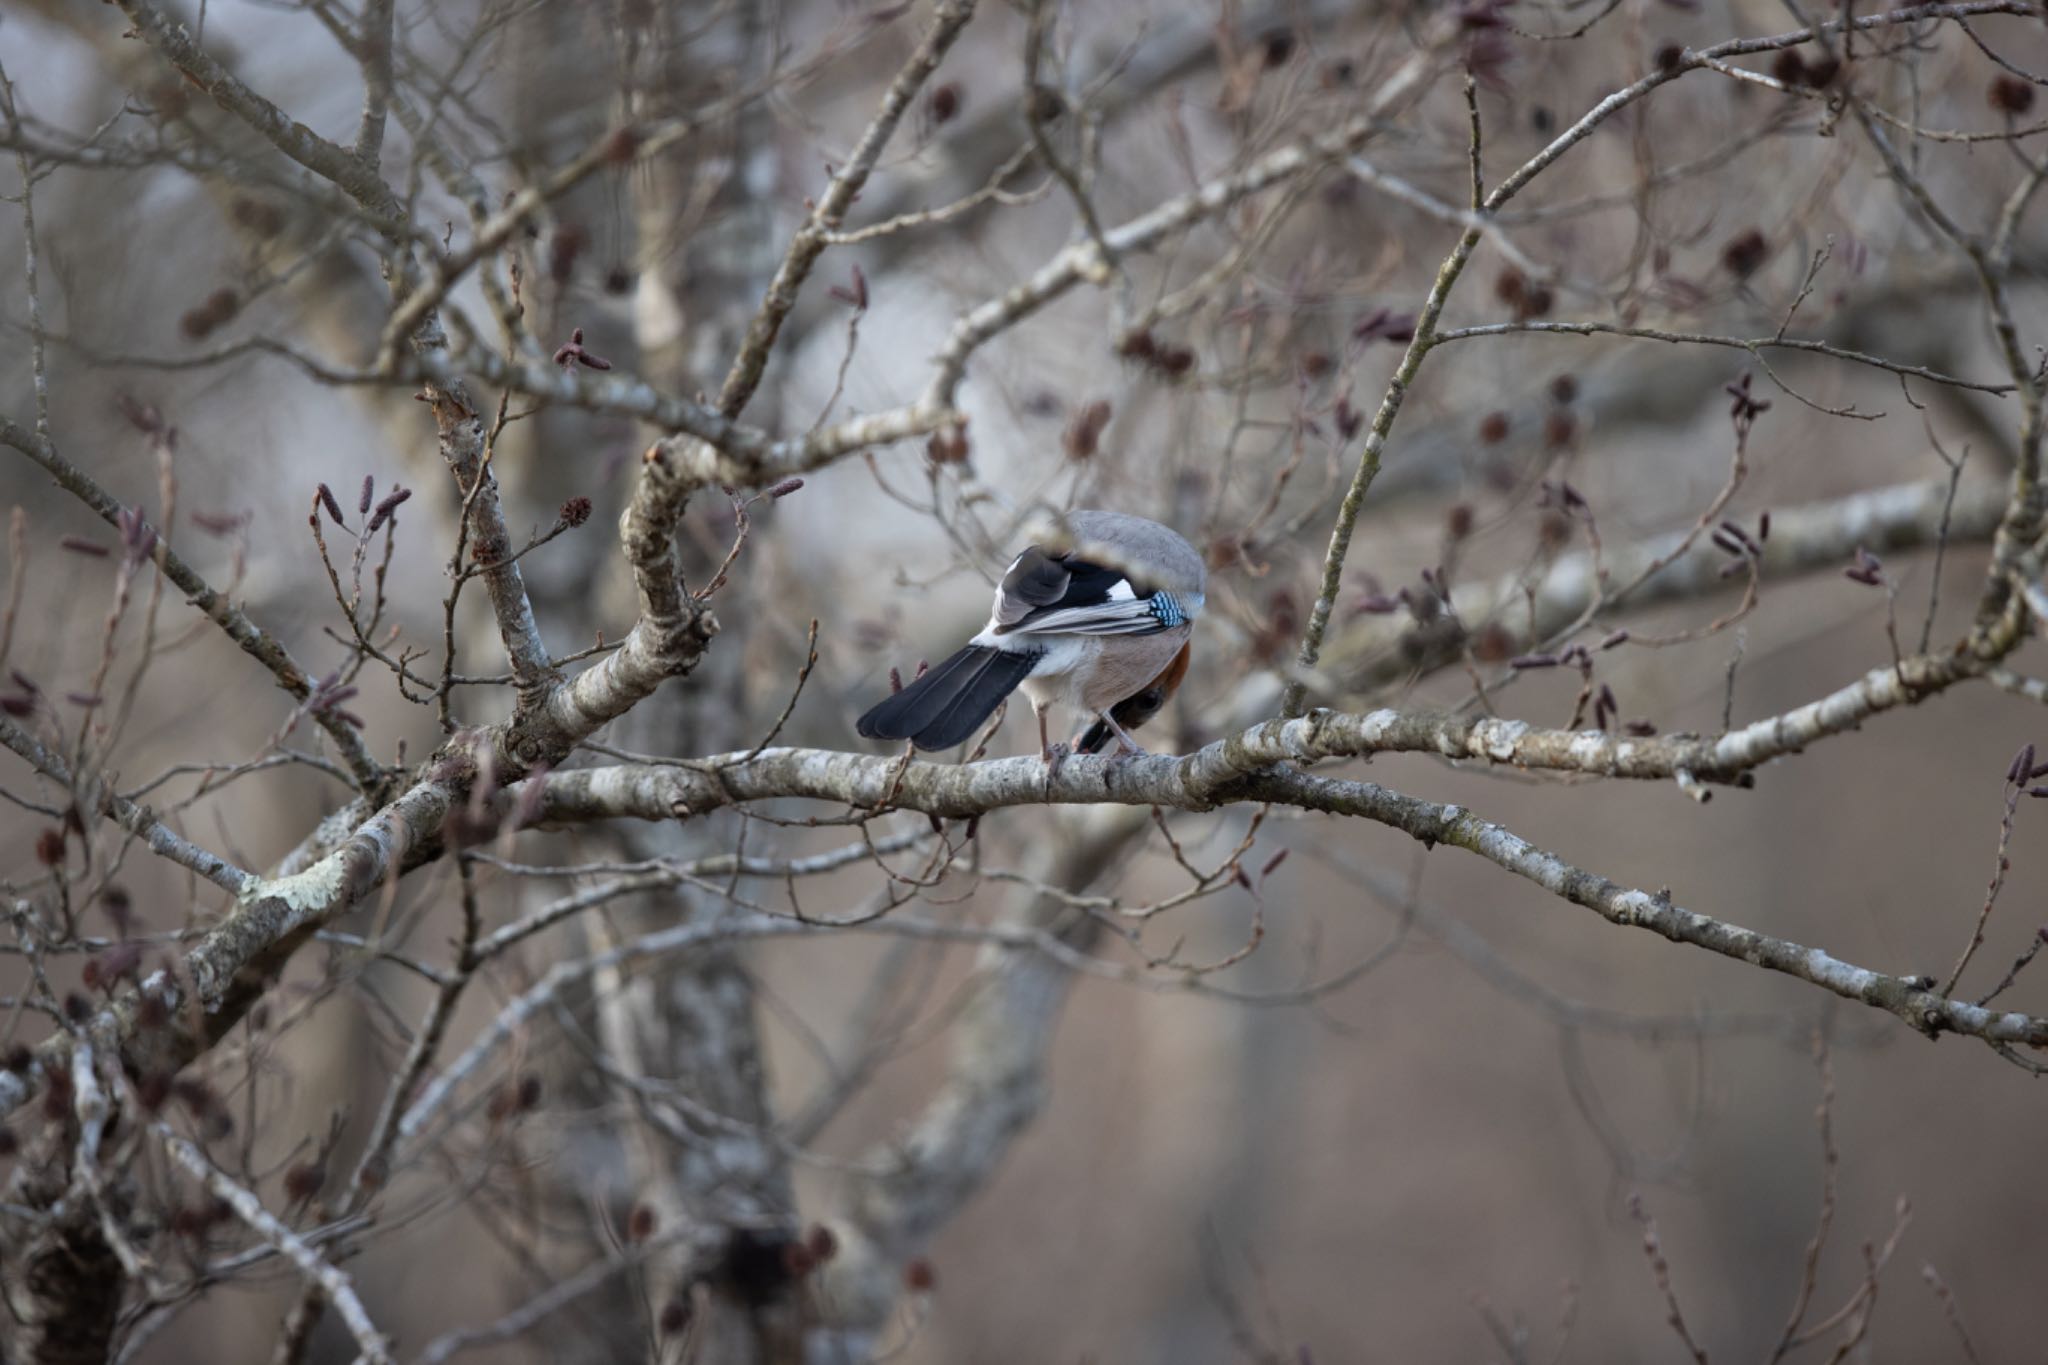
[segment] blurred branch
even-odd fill
[[[875,839],[865,839],[810,857],[783,859],[743,857],[732,853],[710,855],[681,862],[666,862],[565,896],[489,934],[477,948],[478,958],[489,959],[522,940],[588,910],[626,896],[711,879],[738,876],[784,880],[825,874],[872,858],[919,846],[932,836],[922,829]]]
[[[723,118],[756,94],[749,92],[738,98],[720,101],[686,115],[631,123],[615,127],[545,178],[514,193],[496,212],[474,225],[466,246],[433,262],[431,277],[398,302],[385,325],[378,349],[377,371],[391,374],[402,371],[401,346],[469,271],[514,240],[542,209],[606,169],[633,165],[657,156]],[[672,398],[670,402],[696,414],[710,414],[709,407]]]
[[[365,98],[353,152],[356,158],[374,173],[379,163],[388,113],[392,99],[395,0],[366,0],[360,22],[358,49],[363,59]]]
[[[518,1307],[483,1325],[451,1329],[431,1340],[415,1359],[417,1365],[438,1365],[474,1348],[516,1340],[529,1334],[543,1319],[607,1284],[611,1280],[681,1246],[694,1248],[698,1253],[709,1257],[717,1249],[708,1243],[707,1230],[698,1226],[660,1231],[655,1237],[598,1259],[585,1268],[553,1284]]]
[[[795,235],[747,331],[720,391],[717,409],[728,418],[738,415],[758,387],[777,334],[796,301],[797,294],[877,162],[913,99],[974,14],[973,0],[940,0],[928,32],[892,81],[844,167],[834,173],[825,192]]]
[[[1452,954],[1502,996],[1523,1004],[1567,1032],[1580,1031],[1653,1043],[1681,1039],[1742,1036],[1804,1037],[1812,1030],[1812,1015],[1799,1012],[1735,1012],[1704,1004],[1691,1010],[1644,1014],[1589,1002],[1561,993],[1516,965],[1513,951],[1495,945],[1444,906],[1434,904],[1416,894],[1415,886],[1387,874],[1376,866],[1333,847],[1319,846],[1304,851],[1331,864],[1363,889],[1398,921],[1396,944],[1411,926]],[[1888,1025],[1878,1023],[1871,1039],[1888,1037]]]
[[[2000,228],[1988,243],[1960,226],[1899,151],[1853,86],[1845,91],[1846,103],[1903,195],[1973,265],[2000,352],[2020,398],[2021,409],[2014,451],[2011,500],[1993,540],[1993,565],[1987,574],[1972,639],[1980,640],[1999,627],[2032,549],[2041,536],[2048,511],[2048,484],[2044,484],[2041,465],[2044,392],[2040,374],[2021,340],[2006,277],[2009,270]],[[2039,178],[2030,168],[2028,182],[2008,200],[2008,214],[2015,220]],[[1823,50],[1834,56],[1832,37],[1823,36]],[[1788,8],[1798,14],[1797,0],[1787,0]],[[1942,17],[1967,17],[1957,12]]]
[[[1336,513],[1317,594],[1302,634],[1296,665],[1305,672],[1316,668],[1326,630],[1334,608],[1356,523],[1378,471],[1388,436],[1425,357],[1441,339],[1435,333],[1435,323],[1488,222],[1521,190],[1609,118],[1692,70],[1705,69],[1708,62],[1732,55],[1790,48],[1844,29],[1844,21],[1832,21],[1776,37],[1730,40],[1697,52],[1681,50],[1646,75],[1603,98],[1486,194],[1450,252],[1445,256],[1359,452],[1357,468]],[[1845,21],[1850,31],[1986,12],[2034,13],[2033,7],[2018,0],[1983,0],[1986,10],[1973,5],[1926,5]],[[1469,156],[1476,168],[1481,152],[1481,124],[1471,76],[1467,77],[1467,99],[1470,112]],[[1297,678],[1286,686],[1282,712],[1297,715],[1306,703],[1305,683]],[[2015,380],[2028,402],[2028,431],[2036,404],[2031,380],[2015,366]],[[2016,510],[2024,501],[2025,481],[2013,504]],[[1887,159],[1899,174],[1895,156]],[[1883,136],[1870,124],[1874,139]]]
[[[766,430],[728,419],[710,407],[664,393],[649,381],[634,375],[571,370],[531,357],[512,359],[473,343],[450,354],[415,354],[401,359],[389,379],[369,373],[350,376],[348,382],[410,383],[423,379],[450,381],[468,374],[536,399],[597,412],[635,417],[702,443],[710,449],[680,450],[687,443],[673,437],[663,445],[663,460],[686,468],[705,486],[756,487],[815,468],[870,446],[923,436],[960,419],[952,409],[921,402],[839,421],[797,437],[777,438]]]
[[[23,1235],[11,1244],[5,1298],[9,1345],[27,1365],[68,1365],[105,1360],[113,1342],[127,1284],[124,1266],[105,1236],[106,1219],[90,1198],[63,1199],[66,1187],[56,1161],[19,1162],[7,1190],[11,1214],[29,1207],[48,1206]]]
[[[1346,121],[1337,131],[1310,138],[1263,155],[1242,169],[1216,178],[1103,234],[1102,240],[1115,260],[1148,249],[1198,222],[1217,215],[1248,196],[1322,168],[1357,149],[1382,130],[1387,113],[1414,95],[1459,34],[1455,23],[1431,23],[1415,51],[1375,91],[1364,114]],[[959,317],[935,360],[938,371],[926,389],[923,404],[929,409],[950,409],[973,351],[1082,283],[1103,284],[1113,260],[1104,260],[1096,240],[1086,239],[1069,245],[1015,288]]]
[[[849,1348],[867,1349],[900,1291],[903,1267],[983,1187],[1020,1133],[1034,1120],[1044,1102],[1046,1062],[1074,972],[1044,951],[992,943],[981,949],[974,968],[978,981],[957,1023],[953,1050],[939,1088],[903,1136],[880,1144],[868,1156],[889,1173],[862,1178],[845,1192],[834,1228],[843,1235],[841,1251],[826,1268],[823,1298],[831,1307],[828,1323]],[[1095,811],[1071,837],[1038,845],[1031,873],[1038,881],[1072,892],[1083,890],[1103,874],[1149,825],[1143,811]],[[1068,907],[1058,898],[1027,887],[1012,900],[1001,925],[1052,938],[1076,953],[1086,953],[1103,933],[1100,919]]]
[[[120,0],[120,7],[132,23],[136,34],[162,55],[225,110],[239,118],[293,161],[341,188],[355,200],[371,223],[396,245],[408,240],[409,228],[404,209],[370,161],[320,135],[241,81],[201,48],[184,25],[171,20],[155,6],[139,0]]]
[[[313,682],[280,642],[257,626],[223,594],[217,592],[158,536],[152,555],[154,562],[194,607],[216,623],[245,652],[265,666],[289,695],[303,704],[313,695]],[[63,456],[53,442],[0,415],[0,440],[38,463],[59,485],[117,530],[125,508],[88,475]],[[330,736],[363,790],[375,792],[386,780],[382,768],[368,752],[360,734],[332,707],[313,710],[312,718]]]
[[[1146,15],[1140,37],[1131,40],[1112,33],[1082,35],[1066,58],[1073,84],[1090,91],[1086,111],[1108,130],[1173,81],[1185,79],[1215,66],[1225,47],[1218,34],[1228,31],[1239,41],[1288,26],[1314,35],[1350,15],[1348,0],[1255,0],[1219,17],[1192,10],[1169,9]],[[912,205],[937,199],[958,201],[972,197],[975,186],[996,178],[994,169],[1015,156],[1019,146],[1018,112],[1013,102],[997,99],[976,100],[949,134],[934,141],[935,157],[906,166],[863,196],[880,218],[913,218],[923,213]],[[899,238],[883,245],[897,252],[917,249],[911,240]]]
[[[1920,365],[1899,362],[1833,345],[1824,341],[1777,336],[1750,338],[1679,332],[1590,321],[1529,321],[1480,325],[1448,330],[1437,335],[1432,344],[1517,334],[1610,335],[1675,344],[1695,344],[1743,350],[1761,360],[1762,350],[1785,349],[1825,356],[1939,384],[2001,396],[2015,391],[2015,383],[1987,383],[1945,374]]]
[[[424,392],[436,423],[440,456],[456,480],[472,563],[482,578],[512,670],[519,708],[522,712],[540,706],[559,678],[541,636],[504,516],[492,463],[494,430],[488,431],[459,380],[427,384]],[[438,319],[430,315],[413,334],[413,346],[424,353],[442,349],[448,344]],[[457,564],[456,573],[469,566]]]
[[[864,917],[844,922],[751,912],[682,924],[629,939],[587,956],[558,959],[537,981],[511,1000],[473,1037],[468,1047],[423,1087],[398,1124],[398,1146],[405,1149],[425,1140],[459,1091],[479,1077],[493,1056],[579,985],[604,974],[651,961],[676,958],[722,946],[762,939],[823,936],[851,932],[907,937],[941,943],[990,944],[1045,953],[1070,965],[1084,958],[1058,936],[1028,925],[976,925],[901,916]]]
[[[1674,348],[1629,345],[1627,337],[1594,344],[1595,356],[1574,357],[1579,393],[1574,405],[1587,427],[1601,432],[1603,447],[1627,452],[1631,433],[1657,431],[1693,420],[1719,393],[1730,363],[1714,347]],[[1973,273],[1950,267],[1927,276],[1868,278],[1814,325],[1815,338],[1847,351],[1877,353],[1936,372],[1951,372],[1967,352],[1967,308],[1978,285]],[[1376,510],[1383,514],[1395,500],[1458,490],[1472,472],[1473,415],[1461,406],[1449,412],[1415,413],[1375,485]],[[2013,440],[2010,422],[1989,400],[1972,401],[1976,391],[1937,386],[1932,391],[2000,461]],[[1505,388],[1491,402],[1514,422],[1540,422],[1554,403],[1548,374],[1511,365]],[[1954,310],[1955,325],[1927,315],[1934,308]]]
[[[912,404],[834,424],[794,440],[777,440],[731,421],[737,407],[722,403],[720,413],[664,397],[642,380],[604,375],[595,377],[532,363],[509,361],[474,349],[446,362],[417,355],[411,363],[425,374],[447,377],[465,368],[531,395],[641,416],[682,433],[657,443],[643,460],[643,486],[635,501],[636,517],[676,515],[692,490],[708,486],[755,487],[811,470],[873,445],[930,434],[959,420],[954,398],[972,352],[1082,283],[1100,281],[1106,266],[1094,241],[1082,241],[1066,248],[1019,286],[959,317],[935,360],[938,370],[922,397]],[[1325,166],[1378,132],[1385,112],[1414,93],[1458,30],[1445,24],[1375,94],[1368,113],[1348,121],[1340,131],[1280,149],[1103,234],[1115,257],[1150,249],[1174,234],[1264,189]],[[830,199],[814,215],[811,238],[800,232],[754,325],[749,345],[766,346],[830,233],[820,217]],[[732,393],[750,392],[766,362],[763,356],[737,362],[726,383]]]
[[[1642,541],[1604,548],[1598,560],[1588,551],[1571,552],[1525,571],[1452,586],[1449,606],[1462,629],[1456,641],[1445,642],[1404,614],[1361,614],[1340,628],[1333,649],[1343,687],[1363,690],[1445,664],[1480,625],[1503,633],[1499,640],[1510,652],[1548,641],[1583,615],[1613,583],[1629,583],[1679,548],[1684,535],[1676,532]],[[1946,479],[1878,487],[1828,501],[1771,509],[1771,534],[1762,543],[1758,569],[1766,581],[1840,569],[1861,548],[1885,554],[1941,544],[1941,523],[1949,485]],[[1704,597],[1728,591],[1727,556],[1702,538],[1614,605],[1615,613],[1636,611],[1658,603]],[[1986,482],[1960,488],[1945,542],[1950,545],[1988,542],[2005,507],[2005,490]]]
[[[643,483],[630,516],[676,516],[692,490],[708,486],[755,487],[811,470],[873,445],[929,434],[960,420],[954,401],[972,352],[1082,283],[1105,280],[1107,265],[1094,241],[1071,244],[1014,289],[960,316],[935,359],[938,372],[915,403],[825,427],[800,439],[775,441],[730,421],[731,410],[716,414],[664,399],[645,383],[510,365],[479,354],[461,357],[494,382],[515,382],[522,392],[574,401],[581,394],[601,395],[605,407],[648,417],[683,433],[658,442],[643,459]],[[1340,131],[1280,149],[1105,233],[1102,239],[1116,258],[1150,249],[1174,234],[1264,189],[1325,166],[1378,132],[1384,112],[1413,94],[1457,29],[1438,25],[1433,38],[1378,90],[1368,114],[1349,121]],[[768,309],[756,320],[771,344],[774,327],[793,304],[793,291],[828,242],[822,227],[808,246],[801,233],[770,292],[776,323],[765,321]],[[758,381],[766,357],[736,363],[727,388],[737,395]],[[780,302],[777,289],[791,294]]]
[[[1537,261],[1520,248],[1502,227],[1495,216],[1450,204],[1356,155],[1345,159],[1346,170],[1358,181],[1441,222],[1478,231],[1512,264],[1533,280],[1541,282],[1557,278],[1558,270]],[[1443,339],[1452,339],[1456,333],[1443,333]]]
[[[415,274],[409,249],[411,227],[404,207],[376,170],[376,155],[391,94],[391,0],[375,0],[366,13],[363,43],[369,93],[357,148],[352,151],[320,137],[227,71],[196,43],[182,25],[174,25],[154,7],[139,0],[126,0],[122,7],[141,36],[195,84],[293,160],[345,191],[394,246],[392,284],[402,288]],[[551,672],[517,565],[512,560],[493,478],[483,459],[483,427],[460,382],[448,380],[428,385],[443,456],[462,491],[478,549],[496,548],[495,562],[483,575],[519,685],[522,705],[536,704]],[[431,352],[447,348],[446,334],[430,313],[423,313],[406,334],[416,351]]]
[[[1324,637],[1335,605],[1356,524],[1381,464],[1381,457],[1399,411],[1434,340],[1437,323],[1455,285],[1483,235],[1484,221],[1477,208],[1438,270],[1360,448],[1356,470],[1336,510],[1317,591],[1296,655],[1296,665],[1305,672],[1317,668]],[[1469,72],[1464,80],[1470,128],[1469,157],[1475,175],[1474,200],[1478,200],[1482,131],[1475,79]],[[1287,683],[1281,706],[1283,716],[1299,716],[1306,705],[1306,685],[1299,677]],[[1497,194],[1484,200],[1485,210],[1497,210],[1501,197]]]
[[[0,716],[0,742],[74,797],[81,806],[108,817],[141,840],[155,854],[188,869],[225,890],[236,894],[252,879],[251,874],[187,840],[161,823],[149,810],[109,790],[102,782],[90,782],[82,791],[63,760],[5,716]]]
[[[372,1365],[390,1365],[393,1359],[387,1342],[371,1320],[347,1274],[329,1262],[285,1224],[268,1211],[254,1192],[230,1179],[196,1146],[159,1119],[150,1125],[171,1157],[235,1214],[255,1235],[295,1265],[308,1280],[317,1283],[348,1327],[362,1355]]]
[[[1986,672],[1986,680],[2002,690],[2035,702],[2048,704],[2048,680],[2020,674],[2010,669],[1994,668]]]

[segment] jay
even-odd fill
[[[1145,518],[1105,511],[1074,511],[1065,516],[1063,533],[1054,543],[1030,545],[1012,562],[997,588],[989,622],[966,646],[873,707],[856,724],[861,736],[911,741],[919,749],[944,749],[962,743],[1021,685],[1037,717],[1043,759],[1053,765],[1069,746],[1050,744],[1046,717],[1055,706],[1067,706],[1089,724],[1074,747],[1092,754],[1116,739],[1123,753],[1145,753],[1130,733],[1161,709],[1187,672],[1189,639],[1203,604],[1206,571],[1201,555],[1175,531]]]

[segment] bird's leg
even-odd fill
[[[1052,786],[1062,762],[1069,752],[1069,746],[1064,743],[1055,744],[1050,741],[1047,718],[1047,710],[1033,702],[1041,740],[1041,758],[1045,766],[1043,785],[1044,795],[1049,800]]]
[[[1121,747],[1120,755],[1144,755],[1148,753],[1115,718],[1108,707],[1097,713],[1118,740]]]

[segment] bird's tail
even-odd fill
[[[1113,737],[1108,725],[1098,718],[1073,746],[1074,752],[1080,754],[1097,754],[1112,742]]]
[[[1039,657],[1038,651],[1016,652],[969,645],[867,711],[857,722],[857,732],[866,737],[897,740],[909,739],[920,749],[944,749],[965,741],[1030,673]]]

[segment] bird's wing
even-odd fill
[[[1108,601],[1090,605],[1058,608],[1033,614],[1009,629],[1006,634],[1029,635],[1062,634],[1100,636],[1154,634],[1184,623],[1187,618],[1168,594],[1160,593],[1152,596]]]
[[[1011,565],[997,588],[990,623],[998,630],[1011,629],[1035,612],[1059,605],[1072,591],[1087,592],[1086,584],[1077,585],[1065,557],[1050,556],[1041,547],[1034,545],[1026,548]]]
[[[1057,634],[1115,635],[1156,633],[1184,623],[1188,615],[1173,596],[1133,582],[1122,570],[1068,555],[1054,557],[1035,545],[1018,557],[997,589],[991,621],[992,633],[1001,636]]]

